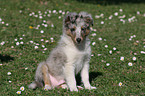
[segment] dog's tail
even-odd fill
[[[36,89],[37,87],[37,83],[35,81],[31,83],[28,87],[28,88],[32,89]]]
[[[27,87],[31,89],[36,89],[38,87],[43,87],[42,83],[41,83],[34,81]]]
[[[42,62],[38,65],[35,76],[35,81],[34,81],[29,85],[27,86],[31,89],[36,89],[38,87],[43,87],[43,82],[44,84],[43,80],[42,67],[43,64],[44,66],[45,62]]]

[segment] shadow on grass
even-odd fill
[[[78,2],[87,3],[94,4],[107,5],[115,5],[125,3],[145,3],[145,0],[77,0]]]
[[[96,78],[99,76],[100,76],[104,75],[100,72],[90,72],[89,75],[89,79],[90,83]],[[81,85],[82,84],[80,75],[79,73],[76,77],[77,85]]]
[[[8,55],[4,55],[0,54],[0,60],[2,63],[5,62],[13,61],[14,59],[15,58]]]

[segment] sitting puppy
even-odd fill
[[[36,71],[35,77],[35,81],[30,84],[29,87],[29,88],[34,89],[37,87],[44,87],[45,90],[49,90],[54,88],[60,86],[63,88],[69,88],[71,92],[72,91],[78,91],[76,84],[76,82],[75,75],[79,73],[80,72],[83,84],[86,89],[96,89],[96,87],[92,87],[90,84],[89,79],[89,64],[91,52],[90,41],[88,37],[88,36],[90,32],[90,26],[93,25],[93,20],[91,15],[85,12],[80,12],[79,14],[75,13],[70,13],[64,17],[63,24],[63,35],[62,35],[57,47],[53,49],[50,55],[46,61],[40,63]]]

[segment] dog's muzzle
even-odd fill
[[[81,42],[81,38],[77,38],[76,40],[78,44],[79,43]]]

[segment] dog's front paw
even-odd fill
[[[70,91],[74,91],[78,92],[78,89],[76,88],[70,88]]]
[[[87,86],[89,87],[85,87],[85,89],[90,89],[88,90],[96,89],[98,88],[91,86]]]
[[[44,90],[47,91],[52,89],[51,86],[47,85],[45,85]]]
[[[67,89],[68,89],[68,86],[66,84],[62,84],[60,87],[60,88]]]

